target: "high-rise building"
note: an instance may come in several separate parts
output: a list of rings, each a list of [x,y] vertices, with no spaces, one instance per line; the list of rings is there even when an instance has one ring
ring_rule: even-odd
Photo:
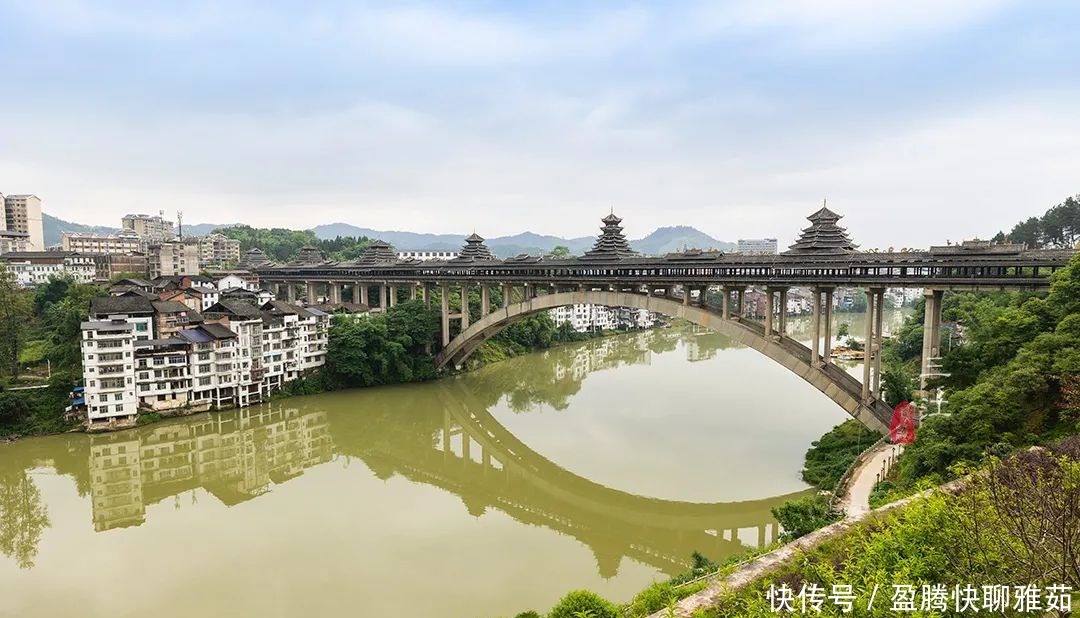
[[[753,255],[775,255],[778,251],[777,239],[773,238],[766,238],[762,239],[739,239],[737,245],[737,249],[739,253]]]
[[[164,276],[189,275],[195,275],[199,273],[199,257],[200,253],[198,240],[191,239],[182,241],[175,241],[152,244],[148,247],[148,258],[150,275],[152,279]]]
[[[158,215],[153,216],[144,214],[128,214],[122,218],[122,225],[123,229],[132,231],[143,239],[146,243],[154,244],[173,240],[176,236],[173,222],[169,221]]]
[[[28,194],[4,196],[0,193],[0,201],[3,205],[3,215],[2,220],[3,230],[27,234],[26,251],[45,251],[42,217],[41,201],[37,196]]]

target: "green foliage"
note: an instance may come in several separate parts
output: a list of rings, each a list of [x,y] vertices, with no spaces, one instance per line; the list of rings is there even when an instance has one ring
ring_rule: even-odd
[[[773,515],[784,530],[781,536],[782,540],[787,541],[793,540],[823,527],[837,520],[837,514],[830,512],[827,498],[820,494],[815,494],[786,502],[779,506],[771,509]]]
[[[515,618],[542,618],[540,614],[535,611],[531,611],[522,612],[516,615]]]
[[[917,384],[917,374],[913,367],[897,361],[890,361],[883,366],[882,385],[884,399],[887,404],[894,407],[900,403],[911,401]]]
[[[28,334],[27,323],[33,313],[33,303],[28,293],[20,288],[13,274],[4,267],[0,272],[0,377],[17,376],[19,372],[19,354]]]
[[[338,237],[327,240],[321,240],[310,230],[299,231],[280,228],[256,228],[243,225],[218,229],[214,231],[241,242],[241,252],[256,247],[265,252],[274,261],[289,261],[296,258],[301,248],[309,246],[315,247],[324,253],[328,259],[339,260],[354,260],[371,242],[365,237]]]
[[[69,403],[69,395],[76,382],[76,375],[69,372],[61,371],[53,374],[46,388],[0,391],[0,435],[26,435],[65,432],[73,426],[63,419],[63,410]]]
[[[425,306],[421,301],[409,301],[390,308],[384,313],[371,315],[363,319],[337,318],[329,332],[326,371],[331,384],[346,387],[360,387],[418,381],[435,378],[435,370],[431,353],[438,331],[439,316],[436,310]]]
[[[20,365],[35,365],[44,361],[46,356],[46,351],[47,341],[38,338],[37,340],[29,341],[25,343],[20,353],[18,361]]]
[[[548,614],[548,618],[618,618],[618,610],[615,605],[592,592],[584,590],[577,590],[566,594],[552,609]]]
[[[820,489],[829,491],[833,490],[844,473],[864,450],[876,442],[880,436],[852,418],[835,427],[812,444],[805,456],[805,466],[802,472],[803,480],[816,486]]]
[[[1015,225],[1006,238],[1011,242],[1023,243],[1032,248],[1072,248],[1080,238],[1080,194],[1075,197],[1068,197],[1061,203],[1052,207],[1041,217],[1032,217]]]

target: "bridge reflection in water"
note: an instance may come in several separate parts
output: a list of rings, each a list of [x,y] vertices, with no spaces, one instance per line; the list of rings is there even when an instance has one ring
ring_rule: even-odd
[[[595,483],[551,462],[516,437],[488,412],[503,400],[515,411],[527,411],[540,404],[563,409],[589,373],[619,366],[651,362],[653,353],[673,350],[682,341],[689,360],[702,360],[733,344],[725,336],[690,328],[647,332],[548,351],[544,371],[518,372],[515,359],[463,378],[442,380],[428,385],[399,387],[393,407],[325,412],[302,399],[172,421],[118,433],[90,436],[87,474],[96,531],[146,524],[148,506],[170,499],[182,506],[181,495],[201,487],[227,507],[252,500],[314,467],[336,460],[344,464],[359,460],[384,481],[396,475],[458,495],[468,513],[478,517],[493,508],[522,523],[542,526],[577,539],[593,551],[601,577],[614,577],[624,556],[670,574],[685,571],[697,551],[717,561],[748,546],[761,546],[776,539],[779,529],[769,509],[802,493],[738,502],[699,503],[643,497]],[[420,405],[420,392],[441,402],[440,406]]]

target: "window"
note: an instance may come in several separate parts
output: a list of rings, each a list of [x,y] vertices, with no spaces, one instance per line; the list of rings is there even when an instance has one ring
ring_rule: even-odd
[[[144,322],[139,322],[135,323],[135,330],[139,332],[145,332],[147,329],[147,324]]]

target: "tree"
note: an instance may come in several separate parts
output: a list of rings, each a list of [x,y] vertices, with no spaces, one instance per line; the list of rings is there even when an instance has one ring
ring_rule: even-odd
[[[0,553],[13,558],[20,568],[28,569],[33,567],[38,545],[44,529],[51,526],[46,507],[42,504],[40,491],[26,472],[23,471],[0,479]]]
[[[27,333],[26,325],[32,314],[33,304],[29,294],[19,286],[13,274],[8,269],[0,268],[0,375],[17,376],[19,372],[18,358]]]
[[[562,245],[556,245],[546,256],[555,259],[565,259],[571,257],[571,255],[569,247]]]

